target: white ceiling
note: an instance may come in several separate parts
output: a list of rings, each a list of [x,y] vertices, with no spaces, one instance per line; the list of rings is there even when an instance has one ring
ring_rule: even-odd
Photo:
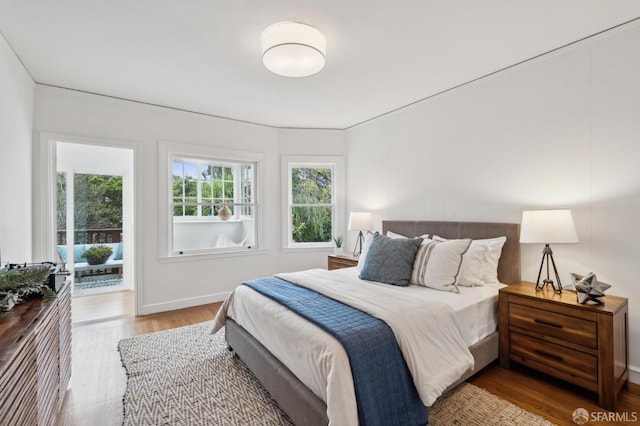
[[[640,17],[640,0],[627,0],[315,0],[0,0],[0,30],[36,82],[278,127],[346,128],[442,91],[628,21]],[[327,36],[327,65],[318,75],[295,79],[281,77],[267,71],[261,63],[260,33],[269,25],[284,20],[293,20],[313,25]]]

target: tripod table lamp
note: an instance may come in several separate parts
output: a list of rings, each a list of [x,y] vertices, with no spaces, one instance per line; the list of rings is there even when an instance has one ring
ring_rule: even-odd
[[[348,227],[348,230],[359,231],[358,238],[354,249],[353,256],[359,256],[362,251],[363,242],[364,240],[363,231],[369,231],[373,229],[372,216],[372,212],[350,212]]]
[[[571,210],[535,210],[523,211],[521,226],[520,243],[527,244],[544,244],[542,259],[536,283],[536,290],[543,290],[546,286],[550,285],[556,293],[562,293],[562,286],[553,256],[550,244],[570,244],[579,242],[571,212]],[[540,280],[545,261],[546,261],[546,277],[541,284]],[[556,283],[550,278],[550,262],[553,267]]]

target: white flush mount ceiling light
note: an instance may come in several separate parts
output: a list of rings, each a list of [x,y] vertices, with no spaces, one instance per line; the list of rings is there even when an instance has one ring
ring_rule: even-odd
[[[315,28],[305,24],[293,22],[280,22],[270,26],[263,31],[261,38],[262,43],[263,63],[273,73],[287,77],[303,77],[315,74],[322,70],[325,64],[326,54],[326,39],[322,33]]]

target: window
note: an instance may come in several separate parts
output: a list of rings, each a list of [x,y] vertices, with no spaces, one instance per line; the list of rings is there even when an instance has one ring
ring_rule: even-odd
[[[334,207],[332,199],[333,187],[333,167],[297,167],[293,166],[290,171],[290,199],[291,243],[330,243],[332,239]]]
[[[182,218],[207,219],[218,218],[218,212],[226,205],[231,211],[233,217],[236,205],[242,205],[239,214],[250,215],[252,202],[251,193],[253,164],[224,162],[213,160],[204,160],[175,158],[172,165],[173,179],[173,212],[174,218]],[[242,187],[243,195],[236,198],[236,186]]]
[[[168,185],[161,187],[160,202],[162,206],[161,220],[167,223],[167,233],[159,235],[159,243],[168,257],[191,255],[197,255],[256,250],[260,239],[259,228],[260,207],[257,201],[259,185],[258,177],[263,154],[236,151],[204,146],[161,142],[160,147],[160,164],[167,164],[161,170],[161,178]]]
[[[289,161],[286,166],[287,194],[288,201],[287,206],[286,247],[293,248],[316,247],[332,247],[337,228],[336,221],[336,166],[336,162],[307,162]]]

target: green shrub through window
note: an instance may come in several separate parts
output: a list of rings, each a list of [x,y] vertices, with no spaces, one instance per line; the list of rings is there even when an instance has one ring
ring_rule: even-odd
[[[334,197],[334,168],[323,165],[316,167],[307,167],[295,164],[289,168],[290,188],[290,236],[292,244],[301,243],[331,243],[332,239],[335,208]]]
[[[253,197],[253,183],[254,165],[250,163],[240,163],[208,161],[193,159],[175,158],[172,163],[172,178],[173,214],[174,218],[180,217],[198,219],[216,218],[225,204],[232,211],[232,217],[245,216],[252,216],[254,202]]]

